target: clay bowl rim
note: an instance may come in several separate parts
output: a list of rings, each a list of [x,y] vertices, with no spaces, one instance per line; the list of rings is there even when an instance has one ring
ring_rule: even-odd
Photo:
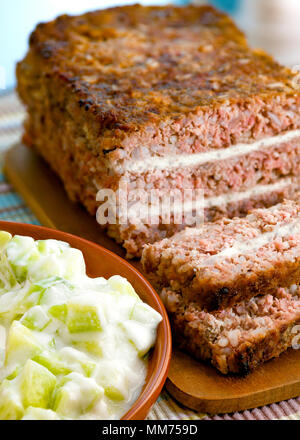
[[[89,248],[98,253],[108,256],[129,273],[143,286],[143,295],[147,298],[146,302],[150,301],[157,311],[162,315],[163,319],[159,326],[157,340],[151,356],[156,357],[156,362],[150,375],[146,380],[145,386],[137,400],[121,420],[141,420],[145,419],[151,408],[158,398],[167,378],[171,359],[172,345],[171,329],[167,313],[158,295],[152,286],[141,273],[125,260],[114,253],[95,243],[75,235],[58,230],[38,225],[16,222],[4,221],[0,220],[0,230],[4,230],[9,232],[13,235],[24,235],[31,236],[35,239],[48,239],[50,238],[65,241],[71,243],[72,247],[76,247],[84,251],[85,248]],[[101,271],[98,275],[101,276]]]

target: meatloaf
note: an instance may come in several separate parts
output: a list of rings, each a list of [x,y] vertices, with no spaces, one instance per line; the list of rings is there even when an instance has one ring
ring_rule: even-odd
[[[92,12],[76,17],[62,16],[51,22],[39,24],[30,37],[30,47],[27,55],[17,66],[18,92],[28,111],[23,142],[36,150],[60,176],[71,199],[83,203],[91,214],[95,214],[101,202],[96,200],[97,192],[106,187],[116,192],[123,185],[130,194],[138,189],[148,193],[153,189],[168,195],[171,190],[202,189],[205,201],[204,219],[212,221],[222,216],[245,215],[249,208],[269,206],[281,202],[284,197],[294,198],[299,186],[300,159],[300,94],[295,75],[262,51],[249,48],[245,38],[229,17],[209,6],[163,7],[144,7],[135,5]],[[102,225],[119,242],[127,249],[128,256],[140,256],[143,245],[169,236],[187,224],[185,215],[180,222],[174,221],[173,209],[167,222],[161,215],[157,224],[133,217],[126,222]],[[149,208],[151,201],[147,201],[142,208]]]
[[[300,287],[295,285],[288,289],[280,288],[272,295],[268,294],[240,302],[232,307],[210,313],[201,309],[197,303],[185,301],[180,292],[164,289],[161,296],[169,313],[173,330],[173,334],[181,348],[186,350],[197,358],[209,362],[223,374],[232,373],[242,375],[247,374],[264,362],[278,356],[292,346],[296,350],[298,347],[300,315]]]
[[[230,306],[241,300],[247,300],[257,295],[272,293],[279,287],[287,287],[291,285],[300,283],[300,204],[292,201],[287,201],[267,209],[259,209],[252,211],[246,218],[223,219],[212,223],[208,222],[197,228],[187,228],[172,237],[153,244],[145,246],[142,257],[143,268],[159,289],[165,288],[181,292],[185,299],[196,302],[200,306],[208,310],[213,310]]]

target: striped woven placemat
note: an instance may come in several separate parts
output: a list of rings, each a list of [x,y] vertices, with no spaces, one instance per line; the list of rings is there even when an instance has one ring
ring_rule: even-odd
[[[173,398],[164,390],[160,397],[152,409],[148,417],[149,420],[198,420],[202,419],[217,420],[280,420],[288,419],[293,420],[300,420],[300,397],[298,398],[252,410],[233,414],[219,415],[212,417],[189,410],[175,402]],[[0,97],[0,153],[2,153],[11,145],[19,140],[22,132],[22,123],[24,119],[24,111],[19,101],[14,93],[8,93]],[[15,221],[37,224],[39,223],[33,214],[16,192],[15,193],[1,172],[0,167],[0,219],[4,220]]]

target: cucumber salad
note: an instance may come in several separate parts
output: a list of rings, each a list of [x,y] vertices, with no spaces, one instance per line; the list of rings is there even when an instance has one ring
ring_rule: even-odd
[[[162,318],[160,314],[142,301],[125,278],[114,276],[107,280],[103,278],[91,278],[87,277],[83,253],[66,243],[54,240],[35,240],[31,237],[13,236],[6,232],[0,232],[0,420],[119,419],[129,410],[141,392],[147,373],[147,354],[156,341],[157,327]]]

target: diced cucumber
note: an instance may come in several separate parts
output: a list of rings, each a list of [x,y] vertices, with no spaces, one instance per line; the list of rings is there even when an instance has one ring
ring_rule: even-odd
[[[72,284],[70,282],[63,278],[58,276],[52,276],[48,278],[46,278],[36,282],[35,285],[39,286],[44,289],[48,289],[53,286],[57,285],[62,284],[66,285],[68,288],[73,288]]]
[[[50,239],[46,239],[48,240],[39,240],[35,243],[37,243],[37,247],[40,253],[46,255],[53,254],[57,255],[61,255],[62,253],[65,249],[70,247],[68,243],[62,241]]]
[[[9,242],[12,238],[12,236],[9,232],[5,231],[0,231],[0,250],[1,250],[5,247],[6,247]]]
[[[48,325],[51,321],[51,320],[45,310],[40,306],[35,306],[30,309],[22,318],[20,322],[28,328],[32,330],[34,330],[43,331]]]
[[[61,349],[59,353],[60,356],[65,363],[65,364],[69,366],[71,370],[80,373],[84,373],[88,377],[90,377],[96,367],[96,363],[91,360],[86,354],[74,348],[70,347],[66,347]]]
[[[53,406],[53,410],[63,416],[75,418],[89,410],[93,407],[97,400],[103,396],[103,388],[97,385],[94,379],[85,377],[77,373],[72,373],[65,377],[61,387],[56,388]]]
[[[33,333],[27,328],[18,321],[14,321],[11,326],[9,330],[7,338],[6,355],[5,364],[10,365],[14,363],[19,364],[30,358],[40,352],[41,348]]]
[[[91,418],[96,415],[118,416],[133,397],[132,389],[141,387],[146,374],[147,366],[143,357],[154,343],[157,325],[161,319],[160,315],[142,302],[129,282],[117,275],[107,281],[103,278],[94,279],[87,277],[83,255],[78,249],[72,249],[69,244],[52,240],[34,241],[31,237],[11,236],[0,231],[0,325],[5,329],[0,355],[1,382],[0,393],[0,419],[49,420],[84,417]]]
[[[136,348],[140,357],[144,356],[152,347],[154,345],[156,337],[156,330],[150,327],[146,327],[140,323],[132,320],[129,320],[119,324],[125,333],[128,339]]]
[[[113,400],[120,401],[128,399],[129,395],[129,385],[126,376],[122,370],[122,365],[116,366],[115,362],[107,361],[102,361],[99,365],[96,372],[95,376],[95,380],[104,388],[105,394],[108,398]]]
[[[6,256],[1,252],[0,255],[0,293],[2,293],[1,291],[5,292],[11,289],[17,285],[18,284],[17,279],[11,265],[8,260]]]
[[[66,323],[70,333],[93,332],[98,332],[102,330],[102,327],[97,307],[87,304],[73,302],[69,302],[68,307],[68,311]]]
[[[95,363],[91,361],[85,361],[87,362],[82,362],[81,365],[82,369],[87,377],[91,377],[94,372],[96,368],[96,363]]]
[[[63,278],[62,281],[52,285],[43,291],[42,295],[41,295],[39,303],[42,305],[46,305],[49,307],[62,304],[65,304],[72,295],[72,290],[74,289],[73,285]]]
[[[46,368],[52,373],[57,376],[60,375],[66,375],[72,372],[72,371],[61,358],[58,353],[44,350],[46,351],[44,351],[34,356],[32,359]]]
[[[25,280],[30,270],[30,266],[40,258],[40,255],[37,249],[36,244],[33,238],[29,237],[15,235],[11,240],[6,247],[6,254],[9,261],[12,267],[14,273],[18,281],[21,282]]]
[[[71,341],[74,346],[81,350],[82,350],[86,351],[92,355],[99,357],[102,357],[103,355],[103,350],[99,341],[95,340],[83,341],[73,341],[75,340]]]
[[[86,270],[85,261],[82,253],[80,250],[73,248],[66,248],[63,252],[61,259],[64,265],[64,276],[67,280],[71,281],[79,279],[80,280],[86,276]]]
[[[21,382],[20,386],[22,399],[24,407],[26,408],[31,406],[41,408],[49,408],[50,403],[52,394],[54,389],[56,385],[56,378],[48,369],[37,363],[31,360],[28,360],[25,365],[23,370],[21,374]]]
[[[105,389],[105,394],[109,399],[117,401],[121,401],[126,399],[123,392],[119,389],[117,387],[111,386],[106,386]]]
[[[5,379],[0,386],[0,420],[19,420],[23,417],[24,409],[21,400],[20,395],[14,383]]]
[[[116,291],[122,294],[132,296],[137,299],[141,299],[139,297],[130,283],[124,278],[118,275],[112,277],[107,281],[110,286]]]
[[[11,380],[15,379],[19,374],[21,370],[21,367],[19,366],[15,368],[16,369],[12,371],[6,378],[6,379],[10,381]]]
[[[137,321],[145,325],[145,324],[154,327],[152,328],[156,328],[158,324],[162,321],[162,316],[151,307],[148,304],[141,302],[137,303],[136,303],[131,314],[130,319]]]
[[[44,289],[40,286],[36,284],[30,284],[28,290],[24,299],[24,308],[27,309],[34,306],[39,304],[40,302],[41,297],[44,291]]]
[[[14,290],[1,295],[0,296],[0,323],[5,322],[7,326],[7,324],[15,319],[19,315],[23,313],[21,312],[26,310],[24,306],[24,298],[26,294],[23,290]]]
[[[49,313],[55,318],[63,322],[66,322],[67,318],[68,311],[67,306],[66,304],[62,304],[60,305],[56,305],[52,306],[49,310]]]
[[[22,420],[61,420],[59,416],[53,411],[48,409],[44,409],[32,407],[28,407],[25,412],[23,418],[22,416]]]
[[[37,281],[58,276],[59,277],[64,277],[64,271],[61,262],[61,258],[53,254],[47,255],[43,255],[39,254],[39,258],[35,265],[30,268],[30,277],[33,281],[37,282]]]

